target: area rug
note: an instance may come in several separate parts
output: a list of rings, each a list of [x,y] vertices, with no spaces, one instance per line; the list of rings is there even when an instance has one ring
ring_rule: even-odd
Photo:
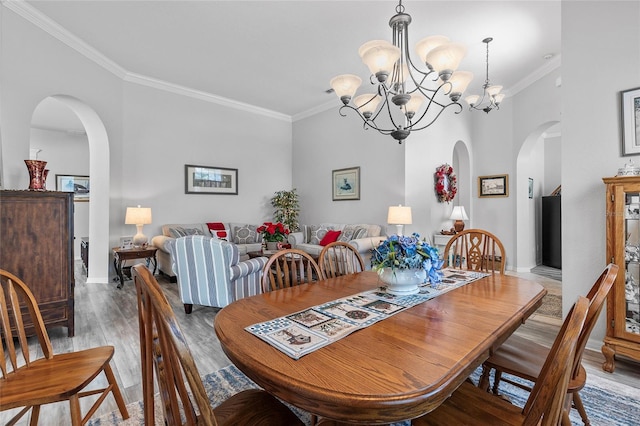
[[[588,379],[586,386],[580,393],[592,426],[625,426],[640,425],[640,401],[638,397],[638,389],[603,378],[591,375]],[[246,389],[259,387],[232,365],[203,377],[203,381],[211,402],[212,406],[216,406],[232,395]],[[140,400],[127,406],[130,416],[128,420],[122,421],[117,411],[108,414],[88,422],[89,426],[103,426],[122,425],[126,426],[143,425],[143,405]],[[524,406],[529,393],[507,383],[502,383],[500,387],[501,392],[513,403],[519,406]],[[302,410],[289,406],[305,424],[310,425],[310,415]],[[571,410],[570,417],[573,425],[583,425],[576,410]],[[156,397],[156,413],[160,414],[156,420],[155,425],[162,425],[161,410]],[[477,369],[471,377],[476,384],[481,370]],[[409,425],[408,421],[393,424],[394,426]]]
[[[555,318],[562,319],[562,296],[552,294],[548,294],[543,297],[542,304],[536,311],[535,314],[537,315],[541,315]]]

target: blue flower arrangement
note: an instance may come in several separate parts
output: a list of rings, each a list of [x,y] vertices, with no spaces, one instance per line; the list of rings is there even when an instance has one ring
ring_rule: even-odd
[[[442,274],[440,271],[444,262],[439,256],[438,249],[429,245],[426,241],[420,239],[419,234],[414,233],[410,236],[405,236],[391,235],[386,240],[381,242],[376,248],[372,249],[371,266],[374,271],[379,271],[387,266],[393,270],[398,269],[424,269],[427,273],[430,282],[435,283],[440,282]]]

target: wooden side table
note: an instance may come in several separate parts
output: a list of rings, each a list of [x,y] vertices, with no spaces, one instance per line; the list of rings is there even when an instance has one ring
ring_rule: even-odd
[[[147,267],[149,267],[151,261],[154,267],[153,274],[155,275],[157,267],[157,261],[156,256],[157,248],[153,246],[146,246],[148,247],[143,247],[128,249],[123,249],[119,247],[115,247],[112,249],[114,258],[114,266],[119,278],[119,283],[117,287],[119,289],[123,288],[124,280],[123,268],[125,268],[125,264],[127,260],[142,259],[146,259]]]

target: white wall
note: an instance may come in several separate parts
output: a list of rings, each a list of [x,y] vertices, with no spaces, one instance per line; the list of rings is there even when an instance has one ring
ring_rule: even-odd
[[[336,107],[293,123],[293,186],[299,191],[301,208],[300,223],[305,224],[325,222],[348,223],[372,223],[386,225],[387,212],[389,205],[408,204],[405,200],[405,149],[413,141],[407,140],[405,145],[400,145],[390,136],[384,136],[373,130],[363,130],[361,120],[349,111],[346,118],[338,114],[339,102],[336,97]],[[332,201],[332,170],[358,166],[361,168],[360,200]]]
[[[107,226],[109,230],[109,248],[117,244],[121,235],[132,235],[133,230],[123,224],[127,205],[143,204],[153,208],[154,223],[143,228],[146,236],[153,236],[164,222],[178,223],[213,220],[234,220],[258,223],[272,216],[268,201],[275,191],[291,188],[291,122],[230,108],[224,108],[212,103],[124,82],[120,75],[115,75],[16,14],[2,3],[0,17],[3,37],[0,55],[0,70],[2,93],[0,100],[0,128],[2,132],[2,181],[4,189],[23,189],[28,187],[28,174],[23,160],[29,158],[31,117],[39,102],[51,95],[71,95],[92,108],[104,124],[109,139],[110,189],[109,212],[101,212],[104,220],[97,219],[97,226]],[[198,164],[239,168],[239,196],[184,195],[184,164]],[[103,258],[101,265],[111,265],[108,250],[98,252]]]
[[[76,135],[65,132],[36,129],[32,129],[30,135],[31,149],[40,149],[38,159],[47,161],[46,167],[49,171],[46,184],[48,190],[56,190],[56,175],[70,175],[89,176],[89,148],[86,135]],[[74,202],[74,257],[80,259],[80,247],[81,237],[89,237],[89,202]]]
[[[123,184],[119,197],[118,225],[115,230],[123,235],[132,235],[136,227],[123,225],[126,206],[140,205],[152,208],[153,224],[144,227],[144,234],[150,237],[161,233],[161,226],[166,223],[233,222],[261,223],[273,219],[270,199],[276,191],[291,188],[292,177],[291,154],[291,124],[286,122],[135,84],[126,84],[124,95],[124,144],[121,157]],[[238,169],[238,195],[185,194],[185,164]]]
[[[563,54],[562,107],[562,205],[563,309],[565,314],[578,296],[586,294],[607,263],[605,225],[605,188],[601,177],[614,176],[627,159],[621,156],[620,91],[640,87],[640,1],[574,2],[563,1],[562,6],[562,50]],[[603,315],[592,333],[590,346],[599,350],[605,332]]]

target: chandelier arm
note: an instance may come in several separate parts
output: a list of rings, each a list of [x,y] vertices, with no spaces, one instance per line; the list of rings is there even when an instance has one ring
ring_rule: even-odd
[[[422,130],[428,127],[433,124],[448,107],[455,105],[457,105],[459,109],[455,114],[459,114],[463,109],[462,105],[456,102],[452,102],[440,110],[432,120],[423,126],[417,128],[413,128],[413,124],[410,130],[413,131],[417,131]],[[415,124],[418,124],[422,119],[426,113],[426,110],[421,117]]]
[[[368,126],[373,129],[378,131],[383,134],[388,135],[397,128],[389,129],[385,129],[380,127],[371,119],[367,119],[362,115],[358,109],[350,105],[343,105],[339,110],[340,116],[346,117],[346,114],[341,111],[345,108],[349,109],[354,110],[366,126]]]

